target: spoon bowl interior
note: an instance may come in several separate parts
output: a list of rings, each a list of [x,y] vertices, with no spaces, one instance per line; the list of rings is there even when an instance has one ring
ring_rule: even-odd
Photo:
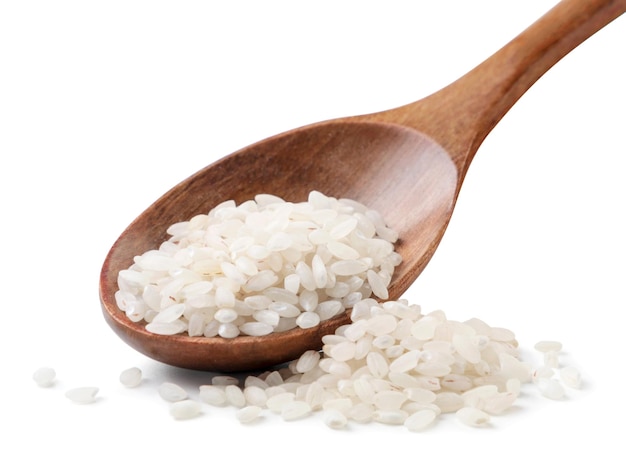
[[[362,121],[337,120],[297,129],[249,146],[203,169],[171,189],[138,217],[117,240],[106,258],[101,275],[100,294],[105,318],[120,337],[133,347],[156,360],[176,366],[200,370],[231,371],[260,369],[294,359],[309,349],[320,349],[322,337],[349,321],[349,311],[310,329],[295,329],[262,337],[241,336],[233,339],[197,337],[183,335],[163,336],[146,332],[144,322],[132,323],[116,305],[114,296],[117,289],[117,273],[131,265],[134,256],[156,248],[167,238],[166,230],[173,223],[207,212],[221,202],[232,199],[239,203],[252,199],[256,194],[270,193],[292,202],[306,201],[310,191],[317,190],[329,196],[354,199],[381,213],[388,225],[399,233],[396,249],[406,261],[397,267],[390,290],[390,298],[398,298],[421,272],[440,241],[451,214],[458,187],[457,169],[446,152],[433,141],[413,129],[397,125]]]

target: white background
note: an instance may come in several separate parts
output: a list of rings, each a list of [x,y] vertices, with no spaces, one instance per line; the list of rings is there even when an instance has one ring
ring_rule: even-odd
[[[0,2],[0,128],[2,223],[1,382],[3,426],[0,457],[43,457],[48,451],[67,458],[149,456],[208,457],[216,453],[259,456],[298,454],[308,457],[461,454],[475,452],[487,457],[546,457],[550,454],[623,457],[623,336],[626,301],[624,197],[626,76],[626,18],[620,18],[561,61],[522,98],[485,141],[469,171],[451,225],[431,263],[405,297],[428,310],[443,309],[452,320],[474,317],[514,330],[525,354],[532,357],[532,344],[541,339],[562,340],[566,361],[582,368],[584,388],[558,403],[539,398],[530,387],[510,415],[497,417],[489,428],[470,430],[445,417],[434,428],[418,434],[374,423],[337,432],[326,428],[319,417],[287,424],[269,416],[254,426],[239,426],[231,410],[206,407],[202,416],[182,423],[173,420],[155,388],[163,381],[177,382],[193,392],[212,375],[170,368],[152,361],[122,343],[102,319],[97,290],[100,267],[110,246],[130,221],[171,186],[218,158],[262,138],[315,121],[382,110],[416,100],[449,83],[496,50],[551,7],[555,0],[344,1],[41,1]],[[75,406],[63,396],[68,388],[93,384],[101,389],[94,405]],[[141,366],[147,379],[135,390],[122,389],[117,379],[121,369]],[[39,366],[53,366],[59,376],[54,388],[38,389],[30,377]]]

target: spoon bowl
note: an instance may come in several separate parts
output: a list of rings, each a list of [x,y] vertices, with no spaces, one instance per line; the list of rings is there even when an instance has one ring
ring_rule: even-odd
[[[329,196],[351,198],[379,211],[389,226],[399,233],[396,249],[404,260],[397,268],[389,288],[390,299],[399,298],[426,266],[444,234],[469,164],[483,140],[500,119],[535,81],[562,57],[626,10],[626,0],[565,0],[494,55],[455,82],[421,101],[383,112],[322,122],[283,133],[251,145],[208,166],[172,188],[141,214],[117,239],[104,261],[100,279],[100,296],[104,317],[115,332],[128,344],[153,359],[182,368],[228,372],[258,370],[293,360],[309,349],[321,349],[321,338],[350,321],[349,312],[322,322],[318,327],[285,331],[261,337],[241,336],[233,339],[194,337],[182,334],[171,336],[156,335],[146,331],[144,323],[134,323],[116,306],[117,274],[132,264],[133,257],[158,246],[167,238],[166,229],[173,223],[204,213],[225,200],[246,201],[261,193],[275,194],[288,201],[305,201],[310,191],[317,190]]]
[[[101,299],[109,324],[132,346],[158,360],[187,368],[227,371],[249,370],[267,367],[299,357],[305,349],[319,349],[322,337],[349,321],[349,312],[323,322],[318,328],[296,329],[263,337],[240,336],[234,339],[155,335],[145,330],[143,323],[134,324],[116,305],[114,295],[117,288],[117,273],[131,265],[133,256],[156,247],[165,240],[167,227],[173,222],[187,220],[196,215],[206,212],[228,198],[242,203],[261,193],[271,193],[293,202],[305,201],[311,189],[323,191],[326,195],[352,198],[372,208],[384,208],[390,205],[385,196],[395,196],[394,205],[384,214],[388,225],[403,235],[395,247],[405,260],[422,260],[418,263],[403,263],[397,267],[389,292],[391,297],[399,297],[423,268],[438,244],[452,211],[457,183],[457,170],[447,153],[435,143],[418,132],[401,126],[378,123],[338,121],[317,124],[280,135],[250,146],[207,167],[180,183],[164,195],[129,226],[115,244],[105,262],[101,282]],[[333,159],[319,164],[314,159],[321,156]],[[401,211],[408,208],[413,209],[408,215]]]

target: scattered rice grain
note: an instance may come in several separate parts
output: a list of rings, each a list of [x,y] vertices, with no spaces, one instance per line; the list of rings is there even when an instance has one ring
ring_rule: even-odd
[[[175,402],[184,400],[188,398],[187,392],[180,386],[176,384],[168,382],[164,382],[158,387],[158,392],[162,399],[169,402]]]
[[[260,416],[263,410],[260,406],[252,405],[248,405],[238,410],[235,415],[238,421],[243,424],[248,424],[253,422],[257,420]]]
[[[33,374],[33,379],[38,386],[43,388],[47,387],[51,387],[54,383],[56,377],[56,373],[54,369],[49,367],[43,367],[36,370]]]
[[[238,408],[244,407],[246,403],[246,399],[240,387],[236,385],[227,385],[224,390],[226,397],[227,403]]]
[[[406,418],[404,422],[404,426],[409,430],[414,432],[418,432],[423,430],[428,427],[434,422],[438,415],[438,413],[430,409],[423,409],[415,412]]]
[[[549,352],[560,352],[562,349],[562,343],[557,341],[550,341],[544,340],[546,341],[540,341],[535,344],[534,347],[537,351],[544,353]]]
[[[567,386],[571,388],[577,389],[581,388],[582,380],[580,371],[576,368],[572,366],[569,366],[561,368],[560,373],[560,378],[563,383]]]
[[[336,409],[325,409],[323,417],[324,423],[329,427],[333,429],[341,429],[345,427],[348,423],[348,419],[344,413]]]
[[[185,420],[193,418],[198,416],[201,412],[201,406],[198,402],[191,400],[183,400],[174,402],[170,406],[170,414],[174,419],[181,420]]]
[[[375,410],[373,414],[372,419],[376,422],[384,424],[395,425],[401,425],[405,422],[409,415],[405,411],[399,410]]]
[[[558,380],[554,379],[541,379],[536,382],[542,395],[547,398],[554,400],[559,400],[563,399],[565,395],[565,391],[563,386]]]
[[[464,407],[456,412],[456,418],[464,424],[470,426],[474,427],[478,427],[483,426],[489,423],[490,419],[490,415],[483,411],[473,407]]]
[[[199,396],[200,400],[208,404],[215,406],[223,406],[227,404],[227,399],[225,391],[223,387],[210,385],[204,385],[199,387]]]
[[[307,402],[294,400],[285,404],[281,410],[281,417],[286,421],[293,421],[308,416],[312,412],[312,408]]]
[[[142,379],[142,370],[136,367],[132,367],[125,370],[120,373],[119,379],[122,385],[129,388],[136,387],[141,383]]]
[[[90,404],[96,402],[96,396],[99,391],[97,387],[88,387],[79,387],[68,390],[65,394],[68,399],[75,403],[80,404]]]

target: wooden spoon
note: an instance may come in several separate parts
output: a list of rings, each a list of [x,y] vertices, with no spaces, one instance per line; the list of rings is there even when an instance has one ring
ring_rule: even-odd
[[[171,189],[140,215],[121,235],[111,248],[102,267],[100,282],[100,296],[105,318],[117,334],[130,345],[148,356],[171,365],[192,369],[230,372],[265,368],[297,358],[308,349],[321,349],[321,338],[350,321],[348,313],[326,321],[312,329],[296,329],[260,337],[241,336],[233,339],[155,335],[145,331],[145,323],[132,323],[114,302],[118,271],[130,267],[133,257],[158,246],[166,237],[165,229],[171,224],[208,211],[220,202],[232,199],[240,203],[260,193],[272,193],[290,201],[305,201],[310,190],[318,190],[330,196],[353,198],[381,212],[389,225],[400,233],[397,249],[403,257],[389,288],[390,298],[399,298],[426,266],[442,237],[449,221],[465,174],[480,144],[500,119],[538,78],[570,51],[625,11],[626,0],[564,0],[491,57],[451,85],[417,102],[384,112],[323,122],[293,130],[253,144],[206,167]]]

